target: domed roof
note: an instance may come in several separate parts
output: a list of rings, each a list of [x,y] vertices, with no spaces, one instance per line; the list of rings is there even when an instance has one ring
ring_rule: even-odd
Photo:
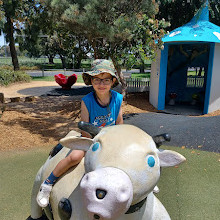
[[[180,42],[192,41],[213,42],[220,43],[220,27],[210,22],[209,23],[209,18],[208,1],[207,0],[201,7],[191,21],[184,25],[180,27],[175,29],[172,31],[162,39],[164,43],[169,42]]]

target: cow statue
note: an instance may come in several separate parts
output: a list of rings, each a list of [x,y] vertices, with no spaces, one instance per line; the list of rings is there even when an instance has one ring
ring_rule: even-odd
[[[154,195],[153,190],[159,180],[161,167],[175,166],[186,160],[182,155],[176,152],[168,150],[159,150],[156,145],[157,143],[161,144],[162,140],[166,140],[166,136],[158,136],[153,138],[136,126],[125,124],[107,127],[100,129],[91,125],[81,122],[80,128],[90,133],[94,138],[80,137],[79,133],[72,131],[65,137],[60,140],[60,146],[65,146],[60,149],[55,148],[51,153],[45,164],[41,167],[37,174],[32,191],[31,208],[31,216],[27,219],[33,219],[92,220],[96,219],[105,220],[138,220],[171,219],[163,205]],[[50,204],[43,210],[38,205],[36,201],[36,197],[41,184],[53,170],[59,161],[68,155],[72,149],[78,149],[86,151],[85,158],[76,166],[72,168],[59,179],[54,186],[50,198]]]

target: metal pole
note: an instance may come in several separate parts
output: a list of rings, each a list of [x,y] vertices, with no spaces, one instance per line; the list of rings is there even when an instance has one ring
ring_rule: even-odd
[[[4,40],[5,52],[5,57],[7,57],[6,42],[6,39],[4,33],[3,34]]]
[[[44,62],[42,70],[42,77],[44,77],[44,69],[46,61],[46,56],[44,59]]]

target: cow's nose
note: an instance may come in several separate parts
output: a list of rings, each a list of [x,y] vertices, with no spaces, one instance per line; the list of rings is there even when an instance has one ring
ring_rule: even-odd
[[[96,192],[96,196],[98,199],[102,199],[106,196],[107,192],[105,190],[97,189]]]

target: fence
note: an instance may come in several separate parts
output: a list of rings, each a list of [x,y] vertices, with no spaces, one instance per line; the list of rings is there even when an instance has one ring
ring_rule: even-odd
[[[150,79],[148,78],[126,78],[126,79],[127,90],[125,90],[129,93],[133,92],[142,92],[149,91],[150,81]]]
[[[204,84],[204,77],[190,76],[191,77],[187,77],[187,87],[194,88],[202,88]]]
[[[127,87],[127,91],[128,93],[135,92],[142,92],[149,91],[150,85],[150,78],[125,78]],[[194,88],[202,88],[204,84],[204,77],[203,77],[189,76],[191,77],[187,77],[187,87]]]

